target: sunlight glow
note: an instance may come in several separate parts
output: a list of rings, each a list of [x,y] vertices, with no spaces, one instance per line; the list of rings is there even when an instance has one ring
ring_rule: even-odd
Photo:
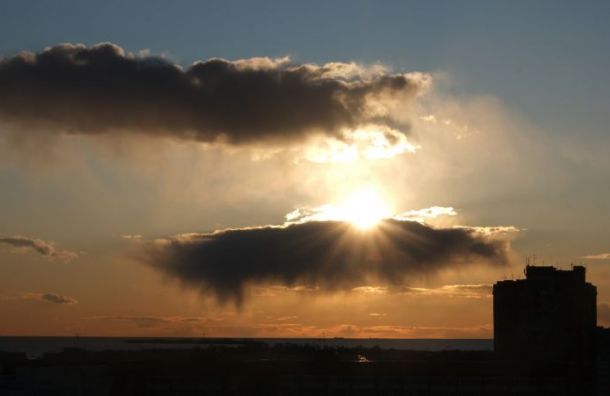
[[[299,208],[286,215],[287,222],[297,223],[311,221],[344,221],[349,223],[362,230],[367,230],[372,228],[378,224],[382,219],[391,217],[392,213],[389,207],[374,188],[368,187],[356,191],[337,204],[329,204],[321,206],[317,208]]]
[[[385,202],[382,200],[374,189],[367,188],[359,191],[350,197],[337,209],[341,211],[341,217],[361,229],[369,229],[375,226],[382,219],[391,216],[391,213]]]

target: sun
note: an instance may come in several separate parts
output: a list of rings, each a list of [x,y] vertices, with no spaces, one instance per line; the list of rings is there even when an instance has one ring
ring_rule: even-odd
[[[375,189],[371,188],[365,188],[355,192],[350,196],[336,208],[339,212],[337,217],[352,224],[359,229],[366,230],[373,228],[383,219],[391,216],[391,212],[387,204],[379,195]]]
[[[299,208],[291,212],[286,215],[287,224],[302,223],[312,221],[336,221],[349,223],[359,230],[368,230],[374,228],[383,219],[391,218],[393,214],[386,200],[382,199],[377,190],[371,187],[364,187],[354,191],[343,199],[334,203],[312,208]]]

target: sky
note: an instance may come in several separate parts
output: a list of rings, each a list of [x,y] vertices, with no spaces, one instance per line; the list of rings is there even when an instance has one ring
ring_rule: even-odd
[[[0,3],[0,312],[0,335],[316,337],[489,338],[493,336],[491,285],[497,280],[521,277],[526,259],[541,265],[586,265],[588,280],[598,287],[598,324],[610,326],[610,183],[610,112],[610,27],[608,2],[521,1],[333,2],[58,1],[51,3],[6,0]]]

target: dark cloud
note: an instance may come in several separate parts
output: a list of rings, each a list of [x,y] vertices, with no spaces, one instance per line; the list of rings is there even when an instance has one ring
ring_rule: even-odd
[[[334,221],[293,224],[282,227],[267,227],[227,230],[204,234],[187,234],[155,241],[147,245],[142,260],[187,285],[212,293],[222,301],[233,300],[240,302],[248,286],[260,284],[301,285],[325,290],[348,289],[375,281],[393,285],[401,285],[411,277],[431,274],[443,268],[481,261],[497,264],[505,263],[507,243],[465,228],[436,229],[416,222],[389,220],[383,221],[375,230],[364,232],[347,223]]]
[[[17,249],[28,249],[52,259],[58,259],[64,261],[69,261],[78,257],[77,253],[57,248],[53,243],[39,239],[35,239],[18,236],[13,237],[0,237],[0,245],[7,245]]]
[[[51,303],[62,304],[77,304],[78,302],[77,300],[71,297],[66,296],[53,293],[46,293],[41,295],[40,294],[40,299]]]
[[[185,69],[160,57],[133,55],[110,42],[89,47],[70,44],[57,45],[38,53],[23,53],[0,60],[0,118],[17,124],[40,125],[49,130],[83,134],[96,134],[114,131],[128,131],[209,142],[220,140],[236,144],[266,141],[295,141],[315,132],[341,138],[341,129],[372,123],[393,128],[397,122],[388,116],[385,105],[394,99],[412,97],[426,83],[427,77],[421,74],[390,74],[382,70],[371,71],[353,64],[333,63],[322,65],[296,65],[285,59],[254,58],[235,61],[212,59],[197,62]]]

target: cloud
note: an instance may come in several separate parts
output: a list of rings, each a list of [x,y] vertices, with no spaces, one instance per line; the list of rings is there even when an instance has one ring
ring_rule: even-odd
[[[352,215],[351,211],[346,211],[343,207],[347,204],[339,205],[326,204],[318,207],[299,207],[290,212],[285,215],[286,220],[285,224],[300,223],[315,221],[344,221]],[[456,216],[457,212],[451,207],[445,207],[433,206],[427,208],[412,210],[393,215],[388,214],[387,218],[402,221],[413,221],[423,223],[430,219],[434,219],[443,216]],[[377,199],[375,195],[372,199]],[[349,201],[346,206],[349,206]]]
[[[143,331],[150,331],[159,334],[187,334],[199,337],[203,335],[209,335],[215,337],[243,337],[245,333],[250,337],[302,337],[321,338],[334,337],[373,338],[490,338],[493,328],[488,324],[475,325],[468,327],[399,325],[382,325],[387,318],[387,314],[373,312],[365,315],[377,324],[371,325],[365,325],[360,323],[318,324],[301,322],[296,315],[269,316],[263,321],[245,322],[236,318],[226,321],[224,317],[194,316],[98,316],[86,319],[101,322],[119,322],[136,327]]]
[[[459,228],[433,228],[419,223],[386,219],[372,231],[362,231],[345,222],[325,221],[252,228],[232,229],[200,234],[186,234],[160,239],[145,245],[139,259],[188,286],[212,293],[221,301],[241,302],[248,287],[267,284],[292,286],[317,287],[321,291],[347,290],[376,282],[400,286],[410,278],[433,274],[437,271],[452,266],[462,266],[474,262],[484,262],[500,265],[507,261],[506,253],[508,246],[506,241],[487,237],[472,230]]]
[[[75,259],[79,256],[77,253],[57,248],[52,242],[48,242],[40,239],[35,239],[18,236],[12,237],[0,237],[0,245],[7,245],[18,250],[31,250],[50,259],[57,259],[63,261],[69,261]]]
[[[419,326],[379,325],[366,326],[350,323],[346,323],[329,326],[323,326],[307,325],[299,323],[264,323],[254,326],[258,336],[284,336],[288,335],[292,337],[320,337],[325,338],[330,336],[354,338],[489,338],[492,334],[492,326],[489,324],[483,324],[467,327]]]
[[[140,234],[125,234],[127,235],[122,235],[122,238],[128,240],[139,240],[143,239],[143,236]]]
[[[66,296],[53,293],[45,293],[40,296],[41,299],[48,302],[52,303],[61,304],[75,304],[79,302],[75,299],[71,297]]]
[[[346,131],[354,131],[361,127],[379,126],[388,141],[397,140],[396,129],[404,131],[409,127],[390,116],[397,102],[403,104],[429,85],[430,76],[420,73],[391,73],[380,67],[367,68],[356,64],[330,63],[323,65],[293,63],[288,59],[254,58],[232,61],[215,58],[195,62],[186,69],[161,57],[128,53],[113,43],[103,43],[88,47],[80,44],[59,44],[38,53],[25,52],[0,60],[0,118],[8,122],[49,131],[73,134],[103,134],[126,131],[142,134],[206,142],[223,142],[234,144],[301,141],[315,133],[344,140]]]
[[[460,228],[473,231],[481,235],[488,236],[493,236],[507,239],[511,239],[515,237],[518,233],[525,230],[514,226],[456,226],[456,228]]]
[[[370,296],[377,295],[400,294],[413,294],[429,296],[454,297],[479,299],[484,298],[490,298],[492,294],[492,284],[456,284],[454,285],[445,285],[433,288],[402,286],[392,285],[391,287],[381,286],[361,286],[353,288],[352,291],[358,293]]]
[[[388,288],[384,286],[359,286],[357,287],[352,288],[352,292],[360,293],[371,296],[376,295],[384,295],[388,293]]]
[[[90,317],[89,319],[107,322],[109,321],[130,323],[140,328],[153,328],[179,326],[194,326],[201,325],[212,322],[222,322],[218,318],[214,318],[199,316],[117,316],[97,316],[95,317]]]
[[[47,293],[25,292],[20,292],[9,295],[0,296],[0,300],[15,301],[22,300],[26,300],[41,301],[56,304],[62,304],[71,305],[76,304],[79,302],[74,298],[67,296],[54,293]]]
[[[251,294],[252,294],[258,297],[276,297],[280,294],[287,293],[308,294],[319,293],[319,287],[308,287],[301,285],[294,286],[290,287],[279,285],[271,285],[269,286],[262,286],[254,287],[250,290]]]
[[[107,321],[120,321],[132,323],[138,327],[145,328],[150,328],[173,323],[172,320],[164,317],[148,316],[113,316],[115,317],[110,317],[94,318],[97,319]]]
[[[610,253],[599,253],[601,254],[597,254],[587,255],[580,258],[586,259],[605,260],[606,260],[610,259]]]
[[[463,298],[475,298],[473,299],[490,298],[492,295],[492,285],[488,284],[457,284],[455,285],[446,285],[436,288],[405,287],[401,290],[402,293],[411,294],[418,294],[436,296],[458,297]]]
[[[422,222],[424,222],[428,219],[434,219],[441,216],[456,216],[457,214],[453,207],[448,207],[432,206],[432,207],[416,210],[412,210],[398,214],[394,218],[398,220]]]

